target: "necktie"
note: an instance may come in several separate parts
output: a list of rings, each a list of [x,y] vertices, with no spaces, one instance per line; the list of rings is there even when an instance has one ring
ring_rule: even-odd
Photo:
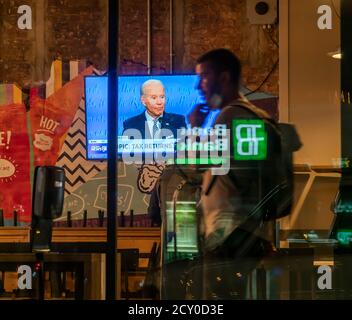
[[[160,126],[159,128],[160,122],[160,118],[158,118],[154,120],[153,127],[153,139],[159,139],[160,133]],[[158,151],[157,152],[157,148],[154,147],[153,157],[153,161],[156,163],[157,162],[156,155]]]
[[[160,134],[160,119],[158,118],[154,120],[153,127],[153,139],[158,139]]]

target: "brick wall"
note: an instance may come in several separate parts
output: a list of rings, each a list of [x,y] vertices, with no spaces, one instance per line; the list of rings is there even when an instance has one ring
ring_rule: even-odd
[[[128,0],[120,0],[120,39],[119,43],[120,47],[120,61],[121,63],[120,72],[126,74],[147,73],[147,68],[146,66],[148,61],[147,50],[147,1],[143,0],[136,0],[132,1]]]
[[[255,89],[263,80],[272,68],[278,57],[278,49],[270,39],[264,32],[261,26],[250,25],[246,15],[246,0],[219,0],[215,1],[195,0],[185,0],[184,13],[184,41],[185,53],[183,59],[184,68],[191,71],[198,56],[208,50],[221,47],[229,48],[235,52],[243,63],[243,81],[245,85],[251,89]],[[262,90],[278,94],[278,70],[277,68]],[[278,33],[275,29],[273,33],[273,38],[278,38]]]
[[[47,0],[46,15],[46,41],[48,53],[48,61],[52,60],[56,57],[61,57],[66,60],[81,59],[86,59],[92,61],[98,68],[103,69],[107,67],[107,0]]]
[[[203,0],[176,0],[176,5],[181,6],[176,21],[182,21],[174,37],[181,39],[174,48],[174,52],[180,62],[175,68],[175,72],[193,72],[195,60],[201,54],[213,48],[224,47],[232,49],[239,57],[243,64],[243,83],[251,89],[255,89],[268,74],[278,57],[278,49],[261,27],[250,25],[246,17],[246,0],[219,0],[215,1]],[[107,65],[107,0],[41,0],[45,2],[44,23],[45,36],[43,57],[44,63],[43,80],[48,77],[48,69],[53,59],[59,57],[65,60],[76,59],[86,59],[91,61],[100,69],[105,69]],[[24,83],[32,81],[39,49],[36,43],[35,31],[21,30],[17,29],[17,9],[19,5],[28,4],[32,6],[34,19],[36,19],[35,0],[0,0],[0,82],[15,82]],[[120,0],[120,72],[126,74],[147,73],[147,0]],[[170,71],[170,0],[152,0],[152,64],[154,73],[164,73]],[[278,94],[278,67],[261,90]],[[276,28],[270,32],[273,39],[278,39],[278,32]]]
[[[17,26],[17,22],[19,15],[17,12],[19,5],[29,5],[34,7],[34,0],[0,0],[0,82],[15,83],[23,84],[29,81],[33,72],[34,58],[34,30],[20,30]]]
[[[256,89],[270,72],[277,61],[279,54],[278,48],[271,39],[278,42],[278,27],[266,31],[260,26],[251,25],[247,19],[246,12],[246,0],[219,0],[215,1],[203,0],[177,0],[176,5],[182,5],[182,18],[178,17],[176,22],[183,22],[181,34],[173,34],[177,37],[182,37],[182,48],[173,47],[175,55],[182,55],[180,64],[174,66],[174,72],[179,73],[188,73],[193,72],[196,58],[203,53],[213,48],[224,47],[231,49],[238,55],[243,65],[243,83],[250,89]],[[131,2],[127,0],[123,0],[121,8],[121,33],[120,46],[122,62],[121,73],[147,73],[147,68],[142,66],[147,64],[147,1],[140,0]],[[152,1],[152,64],[154,73],[170,72],[170,9],[168,0]],[[278,95],[278,66],[261,90]]]
[[[157,67],[154,71],[157,73],[170,73],[170,0],[153,0],[152,3],[152,64]]]
[[[59,57],[65,60],[86,59],[92,61],[99,69],[105,69],[107,65],[107,0],[35,0],[0,0],[0,82],[18,83],[22,86],[48,79],[51,64],[54,59]],[[33,18],[33,30],[20,30],[17,26],[17,21],[20,16],[17,12],[19,6],[26,4],[32,7]],[[43,30],[43,44],[41,44],[37,33],[39,27]],[[43,5],[38,11],[38,4],[42,1]],[[43,15],[42,22],[39,15]]]

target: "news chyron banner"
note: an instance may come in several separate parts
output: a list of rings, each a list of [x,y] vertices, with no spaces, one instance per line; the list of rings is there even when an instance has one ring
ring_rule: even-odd
[[[78,108],[81,100],[84,95],[84,76],[89,75],[93,73],[93,67],[88,67],[75,78],[46,99],[42,99],[35,91],[32,91],[30,101],[30,115],[32,130],[32,136],[34,155],[34,166],[42,166],[55,165],[60,151]]]
[[[31,197],[30,174],[30,151],[29,138],[27,130],[26,110],[24,104],[13,104],[0,107],[0,207],[3,211],[4,215],[4,219],[12,219],[16,210],[18,222],[28,224],[31,220]]]

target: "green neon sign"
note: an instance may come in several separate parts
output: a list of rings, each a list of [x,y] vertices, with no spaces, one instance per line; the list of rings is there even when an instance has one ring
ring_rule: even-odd
[[[267,133],[265,130],[265,125],[264,120],[252,119],[254,120],[244,120],[232,120],[232,128],[234,156],[234,160],[265,160],[267,157]]]
[[[173,164],[175,163],[179,165],[217,165],[226,164],[227,162],[228,161],[224,158],[222,157],[214,158],[216,157],[212,157],[208,158],[176,158],[178,159],[168,161],[168,164]]]
[[[340,245],[345,246],[349,246],[352,241],[352,230],[339,230],[337,233],[337,239]]]

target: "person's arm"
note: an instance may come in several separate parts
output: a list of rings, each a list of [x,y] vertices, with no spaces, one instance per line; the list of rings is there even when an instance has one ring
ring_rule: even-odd
[[[209,114],[210,110],[206,105],[202,104],[197,104],[199,105],[196,105],[188,116],[188,118],[192,128],[198,127],[199,129],[203,125],[205,121]],[[191,165],[195,170],[201,173],[209,169],[219,167],[222,165],[207,164],[203,164],[201,165]],[[228,121],[226,114],[224,115],[223,116],[221,112],[216,120],[215,124],[225,124],[224,121]]]
[[[191,127],[202,127],[206,119],[209,114],[210,110],[205,104],[197,104],[188,115],[188,119],[190,124],[191,124]]]

